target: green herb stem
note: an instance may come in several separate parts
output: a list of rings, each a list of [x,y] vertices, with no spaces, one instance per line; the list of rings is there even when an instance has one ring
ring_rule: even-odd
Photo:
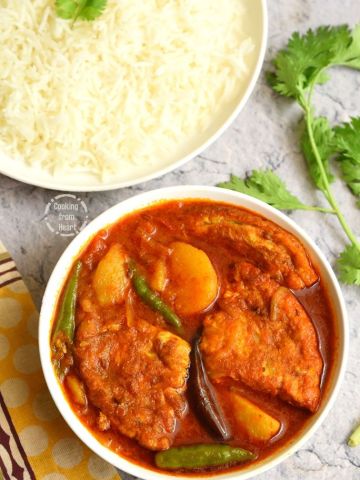
[[[324,188],[323,193],[334,211],[347,236],[353,245],[356,246],[360,254],[360,244],[347,222],[338,205],[335,198],[332,193],[326,172],[320,155],[315,141],[312,127],[313,117],[311,106],[311,99],[313,90],[314,82],[311,87],[307,102],[303,97],[302,99],[302,103],[305,113],[305,120],[311,146],[320,171],[323,180]]]
[[[305,206],[305,205],[302,207],[298,207],[297,210],[313,211],[322,212],[320,213],[336,214],[336,212],[334,209],[330,209],[321,207],[311,206]]]

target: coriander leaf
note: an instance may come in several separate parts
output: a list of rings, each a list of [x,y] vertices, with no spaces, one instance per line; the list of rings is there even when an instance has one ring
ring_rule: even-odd
[[[343,160],[341,163],[341,167],[343,178],[355,196],[360,196],[360,163],[355,163],[350,160]]]
[[[282,95],[292,97],[299,100],[304,91],[313,83],[318,83],[322,84],[326,82],[329,77],[321,71],[340,60],[342,62],[349,59],[345,53],[351,46],[356,54],[357,49],[356,46],[357,40],[352,38],[350,28],[345,25],[335,27],[324,26],[314,30],[308,30],[307,34],[301,35],[297,32],[293,34],[288,43],[286,48],[280,51],[273,62],[275,68],[275,72],[268,75],[269,82],[275,91]],[[351,57],[354,53],[348,53]]]
[[[56,0],[55,7],[56,5],[56,12],[59,17],[65,19],[71,19],[74,17],[76,10],[78,6],[76,2],[73,0]]]
[[[291,58],[286,51],[280,51],[273,63],[276,67],[276,73],[271,72],[267,74],[267,80],[274,90],[281,95],[298,99],[300,98],[305,88],[306,78],[303,72],[302,64],[296,64],[296,59]]]
[[[329,124],[328,120],[324,117],[315,117],[312,124],[313,134],[316,145],[326,172],[327,178],[330,183],[334,181],[334,177],[330,171],[329,161],[330,157],[334,154],[335,150],[333,143],[334,133]],[[324,191],[325,189],[324,180],[314,154],[310,141],[307,129],[305,128],[301,141],[302,150],[308,165],[310,175],[318,189]]]
[[[360,163],[360,117],[355,118],[351,118],[351,122],[343,124],[334,128],[334,134],[333,142],[338,152],[342,154],[344,159],[345,158],[352,160],[356,163]]]
[[[360,25],[357,25],[354,29],[352,33],[352,39],[350,44],[341,57],[339,56],[337,59],[337,64],[342,64],[351,68],[360,69]]]
[[[276,208],[284,210],[297,210],[295,209],[309,210],[318,209],[318,207],[310,207],[304,204],[296,197],[288,191],[283,181],[275,174],[270,170],[254,170],[251,175],[244,180],[232,174],[229,182],[220,183],[218,187],[234,190],[251,196],[263,201]]]
[[[340,155],[339,159],[343,177],[349,187],[355,195],[360,196],[360,118],[352,118],[351,122],[339,126],[334,129],[335,134],[333,142],[337,151]]]
[[[338,260],[338,265],[340,277],[341,281],[345,283],[350,284],[360,285],[360,246],[352,244],[347,246],[340,256]]]
[[[102,14],[107,4],[107,0],[56,0],[56,11],[58,16],[64,19],[68,19],[73,21],[73,23],[78,19],[90,21],[95,19]]]
[[[81,11],[79,13],[77,18],[90,21],[95,19],[102,14],[106,6],[107,2],[107,0],[87,0],[84,4]]]

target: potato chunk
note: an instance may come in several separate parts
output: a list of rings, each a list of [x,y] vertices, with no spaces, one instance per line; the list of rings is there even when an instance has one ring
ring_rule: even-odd
[[[129,283],[126,270],[126,255],[119,244],[114,244],[99,263],[96,269],[93,279],[93,285],[98,301],[101,306],[109,306],[115,304],[122,303],[125,297],[125,293]]]
[[[218,280],[216,272],[209,258],[205,252],[189,244],[181,242],[175,242],[171,245],[172,249],[170,256],[170,288],[175,297],[175,307],[177,312],[181,315],[187,315],[196,313],[204,310],[213,303],[217,296],[218,292]]]
[[[268,414],[253,403],[242,396],[240,394],[236,389],[232,389],[229,395],[230,395],[231,402],[233,407],[234,417],[239,426],[245,429],[252,440],[263,442],[270,440],[273,436],[277,434],[280,429],[280,422]]]
[[[87,399],[84,386],[82,382],[74,375],[70,374],[66,378],[65,382],[68,389],[74,402],[79,405],[85,407],[87,406]]]
[[[165,288],[168,281],[167,274],[167,270],[166,263],[164,259],[159,259],[155,262],[154,266],[154,270],[150,279],[150,287],[154,290],[158,292],[163,292]]]

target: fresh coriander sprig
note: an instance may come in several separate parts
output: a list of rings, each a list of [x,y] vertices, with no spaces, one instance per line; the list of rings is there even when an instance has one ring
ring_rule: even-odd
[[[78,19],[83,20],[90,21],[94,20],[102,14],[107,4],[107,0],[56,0],[55,4],[56,8],[56,12],[59,17],[64,19],[71,20],[72,26]]]
[[[337,66],[344,66],[360,70],[360,24],[351,32],[348,26],[343,25],[336,27],[321,27],[314,31],[310,30],[304,35],[296,33],[291,37],[286,48],[280,51],[273,62],[275,71],[268,76],[269,81],[274,90],[281,95],[295,99],[304,112],[305,130],[301,143],[309,168],[310,174],[315,184],[322,192],[338,218],[345,233],[351,242],[340,256],[339,262],[340,278],[346,283],[360,285],[360,243],[345,218],[332,192],[330,185],[333,179],[329,165],[330,156],[341,152],[343,158],[342,165],[343,176],[354,193],[357,193],[359,168],[360,162],[354,151],[355,145],[352,141],[354,134],[351,130],[359,129],[358,120],[353,120],[352,125],[332,130],[326,119],[322,117],[315,117],[312,101],[315,86],[326,83],[329,77],[327,72],[330,67]]]
[[[310,175],[316,187],[323,193],[331,208],[311,207],[305,205],[288,191],[284,183],[273,173],[266,171],[256,171],[244,181],[233,175],[230,181],[219,185],[224,187],[246,193],[262,200],[279,209],[291,209],[314,210],[335,214],[350,242],[339,256],[338,263],[341,280],[346,283],[360,285],[360,242],[348,224],[334,196],[330,186],[334,179],[331,169],[330,160],[335,157],[339,162],[343,178],[354,195],[360,197],[360,118],[355,118],[349,123],[332,128],[325,117],[315,117],[312,101],[315,86],[323,84],[328,80],[328,68],[335,66],[343,66],[360,70],[360,24],[352,32],[346,25],[335,27],[321,27],[314,31],[310,30],[304,35],[294,33],[288,43],[287,47],[279,52],[273,63],[275,68],[268,76],[269,82],[278,94],[295,99],[304,112],[304,131],[301,141],[302,150],[307,162]]]
[[[333,210],[316,206],[310,206],[306,205],[289,191],[283,181],[274,173],[270,170],[254,170],[246,179],[242,179],[232,174],[229,182],[220,183],[218,186],[247,194],[265,202],[274,207],[281,210],[297,210],[318,211],[324,213],[335,213]]]

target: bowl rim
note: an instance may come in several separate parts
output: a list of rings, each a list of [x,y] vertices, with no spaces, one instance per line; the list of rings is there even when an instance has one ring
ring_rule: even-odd
[[[83,424],[71,408],[62,391],[50,361],[50,347],[49,343],[50,327],[54,307],[63,284],[76,257],[98,231],[118,221],[124,216],[160,202],[185,199],[204,200],[229,203],[253,211],[272,221],[296,236],[305,247],[319,269],[326,278],[328,293],[331,289],[331,304],[337,323],[337,335],[339,342],[336,367],[331,372],[331,385],[327,387],[325,400],[314,418],[294,440],[272,456],[244,469],[221,473],[212,477],[219,479],[234,479],[245,480],[264,472],[277,465],[297,451],[318,429],[334,404],[344,377],[348,355],[349,343],[349,327],[344,298],[337,279],[329,263],[319,248],[303,229],[283,213],[261,201],[244,194],[215,187],[184,185],[156,189],[133,196],[106,210],[85,227],[69,244],[59,259],[51,275],[46,288],[41,307],[39,325],[39,346],[41,363],[46,382],[53,399],[64,420],[82,442],[103,459],[117,468],[137,477],[149,480],[207,478],[205,474],[194,476],[171,475],[151,470],[132,462],[110,450],[99,442]]]
[[[261,8],[262,21],[260,46],[257,59],[250,78],[242,96],[233,111],[224,120],[218,129],[191,152],[174,162],[153,172],[142,175],[135,179],[123,181],[116,181],[113,183],[106,183],[94,185],[65,184],[54,179],[51,183],[46,180],[39,180],[35,177],[29,177],[29,172],[19,170],[9,171],[0,165],[0,173],[8,177],[27,184],[51,190],[73,192],[93,192],[108,191],[137,185],[160,177],[182,166],[199,155],[217,140],[231,125],[243,109],[252,94],[261,72],[265,57],[268,37],[268,9],[267,0],[258,0]],[[0,153],[6,160],[11,158],[0,152]],[[5,166],[9,163],[5,161]]]

